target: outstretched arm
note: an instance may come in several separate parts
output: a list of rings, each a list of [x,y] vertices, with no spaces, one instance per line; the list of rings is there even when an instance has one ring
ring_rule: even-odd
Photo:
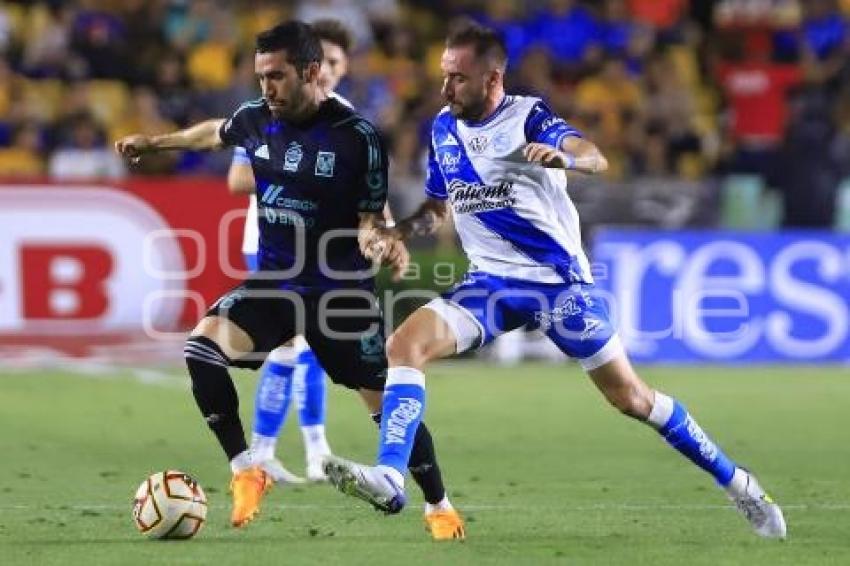
[[[561,168],[588,174],[593,174],[603,172],[608,169],[608,162],[599,150],[596,145],[586,139],[574,136],[566,136],[561,142],[559,149],[543,143],[529,143],[522,151],[529,162],[541,163],[545,168]]]
[[[224,119],[211,119],[172,133],[154,136],[149,136],[137,134],[124,137],[115,143],[115,150],[122,156],[135,159],[146,153],[171,150],[212,150],[225,146],[219,135],[219,129],[225,121]]]

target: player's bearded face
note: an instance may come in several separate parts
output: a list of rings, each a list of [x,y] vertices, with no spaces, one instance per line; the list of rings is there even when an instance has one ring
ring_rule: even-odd
[[[262,94],[271,112],[275,117],[286,119],[295,117],[302,111],[308,97],[307,93],[309,81],[305,79],[305,73],[299,74],[295,66],[288,62],[284,51],[266,53],[257,53],[255,59],[255,72],[258,78]],[[313,73],[317,73],[317,68]]]
[[[444,79],[442,93],[453,116],[461,119],[474,120],[479,120],[485,111],[488,92],[486,70],[482,64],[476,60],[471,47],[446,48],[443,54],[441,64]]]

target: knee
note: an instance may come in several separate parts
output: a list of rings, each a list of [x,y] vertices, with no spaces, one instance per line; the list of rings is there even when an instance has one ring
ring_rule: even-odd
[[[395,332],[387,340],[386,348],[388,361],[391,366],[406,366],[421,369],[429,360],[429,355],[426,346],[409,339],[399,332]]]
[[[226,368],[231,364],[231,360],[215,341],[201,335],[190,335],[184,344],[184,358],[190,370],[190,375],[194,381],[197,372],[192,371],[194,365],[199,363],[217,366]]]
[[[605,396],[609,403],[622,413],[627,416],[640,420],[646,420],[650,413],[652,408],[652,392],[646,388],[639,388],[632,385],[624,385],[624,386],[612,389],[605,392]]]

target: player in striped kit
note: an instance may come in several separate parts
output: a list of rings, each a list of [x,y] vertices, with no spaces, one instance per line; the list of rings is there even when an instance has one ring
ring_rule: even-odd
[[[463,248],[470,260],[470,272],[454,289],[414,312],[387,341],[389,372],[384,394],[377,465],[369,467],[332,456],[324,465],[331,482],[345,493],[356,496],[389,513],[399,512],[405,504],[404,477],[410,445],[425,408],[424,369],[428,362],[479,347],[503,333],[523,327],[542,330],[565,354],[577,359],[606,399],[624,414],[655,428],[671,446],[715,478],[759,536],[782,539],[787,532],[782,512],[760,486],[753,474],[733,462],[706,434],[681,403],[644,383],[633,369],[611,323],[604,300],[595,292],[589,264],[582,249],[578,214],[567,193],[565,170],[591,174],[606,170],[608,163],[600,151],[538,98],[506,95],[502,84],[507,60],[504,44],[493,31],[470,23],[456,29],[449,37],[441,62],[444,78],[443,92],[448,104],[433,121],[425,202],[415,214],[390,229],[375,229],[371,236],[386,247],[411,235],[432,233],[452,211]]]

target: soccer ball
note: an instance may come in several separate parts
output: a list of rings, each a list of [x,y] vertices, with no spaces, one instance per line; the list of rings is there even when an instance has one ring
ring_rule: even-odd
[[[141,533],[156,539],[187,539],[193,537],[201,528],[205,520],[207,511],[207,498],[200,485],[190,475],[175,470],[153,473],[140,485],[136,492],[132,512],[134,523]]]

